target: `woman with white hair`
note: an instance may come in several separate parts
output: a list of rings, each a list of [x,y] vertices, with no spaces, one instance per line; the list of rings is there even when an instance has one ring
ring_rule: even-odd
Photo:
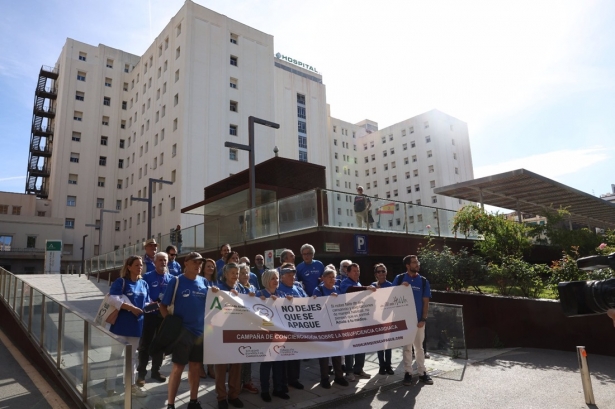
[[[283,361],[274,361],[272,362],[261,362],[260,368],[261,398],[266,402],[271,402],[272,396],[269,392],[269,380],[271,375],[273,379],[273,396],[286,400],[291,399],[287,393],[288,389],[283,380],[284,378],[283,374],[285,366]],[[278,289],[279,283],[279,274],[277,270],[273,269],[263,272],[262,277],[263,288],[255,294],[263,300],[269,298],[275,299],[286,296]]]
[[[326,296],[337,296],[340,292],[339,287],[335,285],[337,273],[334,266],[328,265],[322,275],[322,285],[315,288],[312,297],[314,298]],[[344,374],[342,368],[342,361],[341,356],[333,356],[331,360],[334,372],[334,382],[342,386],[347,386],[349,385],[348,381],[344,378]],[[329,358],[327,357],[319,358],[320,372],[321,376],[320,386],[326,389],[330,389],[331,385],[329,381]]]

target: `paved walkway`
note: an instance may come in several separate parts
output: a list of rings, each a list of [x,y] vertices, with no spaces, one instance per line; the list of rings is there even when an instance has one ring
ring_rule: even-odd
[[[469,360],[454,360],[445,356],[434,355],[425,362],[436,383],[428,392],[422,388],[410,388],[411,392],[404,394],[426,396],[438,395],[433,401],[444,402],[445,407],[583,407],[581,386],[575,354],[544,351],[542,355],[524,350],[500,349],[496,350],[468,350]],[[348,387],[333,386],[328,391],[319,386],[320,377],[317,360],[302,361],[300,381],[306,386],[304,390],[290,390],[291,400],[283,401],[274,397],[268,405],[256,394],[241,393],[240,398],[248,409],[260,407],[281,408],[333,407],[352,399],[399,387],[404,373],[400,348],[392,351],[395,375],[387,376],[379,375],[376,353],[367,355],[365,371],[372,375],[372,379],[355,382]],[[87,319],[92,319],[108,287],[106,282],[97,283],[78,276],[41,275],[37,276],[19,276],[34,287],[40,289]],[[90,402],[98,408],[121,408],[123,397],[107,398],[104,386],[108,367],[116,367],[119,374],[123,363],[109,361],[111,345],[116,342],[104,333],[94,329],[90,342],[88,394],[92,397]],[[83,322],[75,314],[66,315],[63,345],[63,370],[76,380],[81,379],[83,339]],[[610,402],[611,406],[597,406],[601,408],[615,408],[615,358],[600,357],[596,369],[590,357],[590,368],[594,374],[594,386],[597,397]],[[133,408],[165,409],[167,385],[147,382],[148,397],[133,399]],[[203,408],[217,408],[214,381],[208,377],[200,382],[199,397]],[[186,408],[189,399],[187,375],[185,371],[176,402],[176,408]],[[575,398],[572,406],[534,406],[533,402],[544,401],[545,397],[552,396],[552,402],[560,402],[563,395],[570,402],[572,393]],[[508,386],[523,390],[505,400],[495,391],[502,390],[501,396],[511,395],[504,392]],[[258,386],[258,364],[252,364],[253,382]],[[171,365],[168,357],[160,372],[169,375]],[[406,407],[412,407],[420,398],[415,396]],[[48,314],[49,320],[57,325],[57,317]],[[481,406],[477,403],[491,401],[493,405]],[[475,396],[464,392],[466,384]],[[121,376],[118,380],[118,390],[121,383]],[[566,381],[561,385],[558,379]],[[498,356],[508,358],[499,360]]]

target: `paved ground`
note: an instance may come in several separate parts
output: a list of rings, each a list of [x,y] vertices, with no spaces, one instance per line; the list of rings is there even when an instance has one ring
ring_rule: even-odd
[[[292,408],[350,406],[354,409],[375,407],[484,408],[585,408],[575,353],[528,349],[506,350],[468,350],[469,361],[453,360],[447,357],[435,355],[425,363],[434,377],[435,385],[406,387],[401,385],[404,371],[401,362],[401,349],[393,350],[393,364],[396,374],[391,376],[376,375],[378,368],[376,354],[368,354],[365,371],[373,375],[371,379],[358,381],[345,388],[335,385],[329,391],[319,387],[318,360],[302,361],[301,380],[306,387],[303,391],[291,389],[289,402],[274,398],[272,403],[266,404],[256,395],[245,393],[240,395],[247,409],[260,407],[275,408],[283,407]],[[31,285],[42,290],[86,318],[93,318],[104,294],[109,289],[106,283],[98,283],[74,276],[20,276]],[[90,366],[88,392],[96,408],[121,408],[121,398],[107,398],[103,387],[110,367],[121,368],[122,363],[109,361],[110,345],[116,342],[102,332],[94,330],[91,335],[89,361]],[[78,383],[81,378],[83,340],[83,321],[72,313],[66,316],[62,356],[62,370]],[[615,408],[615,358],[590,356],[589,361],[598,408]],[[167,384],[147,383],[148,397],[133,399],[133,408],[165,409]],[[201,380],[199,398],[204,408],[217,408],[213,379]],[[46,343],[53,333],[57,334],[57,314],[50,313],[53,309],[47,304]],[[176,404],[178,409],[187,407],[188,395],[187,376],[185,372]],[[253,364],[253,379],[258,387],[258,364]],[[168,357],[161,371],[167,374],[171,371]],[[4,408],[2,398],[2,378],[0,382],[0,409]],[[123,380],[118,376],[118,391]],[[34,318],[38,311],[34,308]]]

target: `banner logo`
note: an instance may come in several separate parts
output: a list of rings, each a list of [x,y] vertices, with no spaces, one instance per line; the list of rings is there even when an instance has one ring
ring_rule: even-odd
[[[222,307],[219,301],[218,297],[215,297],[210,307],[210,309],[214,309],[215,308],[221,310],[222,310]]]
[[[274,314],[273,310],[272,310],[266,306],[261,304],[255,304],[253,307],[253,311],[258,315],[262,317],[267,318],[270,320],[273,319]]]

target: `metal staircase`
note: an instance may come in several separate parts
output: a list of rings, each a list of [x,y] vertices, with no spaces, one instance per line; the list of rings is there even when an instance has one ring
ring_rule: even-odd
[[[50,159],[52,154],[53,134],[53,121],[55,117],[55,102],[57,98],[57,91],[55,84],[59,74],[58,68],[42,66],[40,71],[34,99],[33,117],[31,133],[31,139],[28,164],[28,170],[25,189],[27,194],[35,194],[41,198],[47,198],[49,193],[48,190],[48,179],[50,175]]]

